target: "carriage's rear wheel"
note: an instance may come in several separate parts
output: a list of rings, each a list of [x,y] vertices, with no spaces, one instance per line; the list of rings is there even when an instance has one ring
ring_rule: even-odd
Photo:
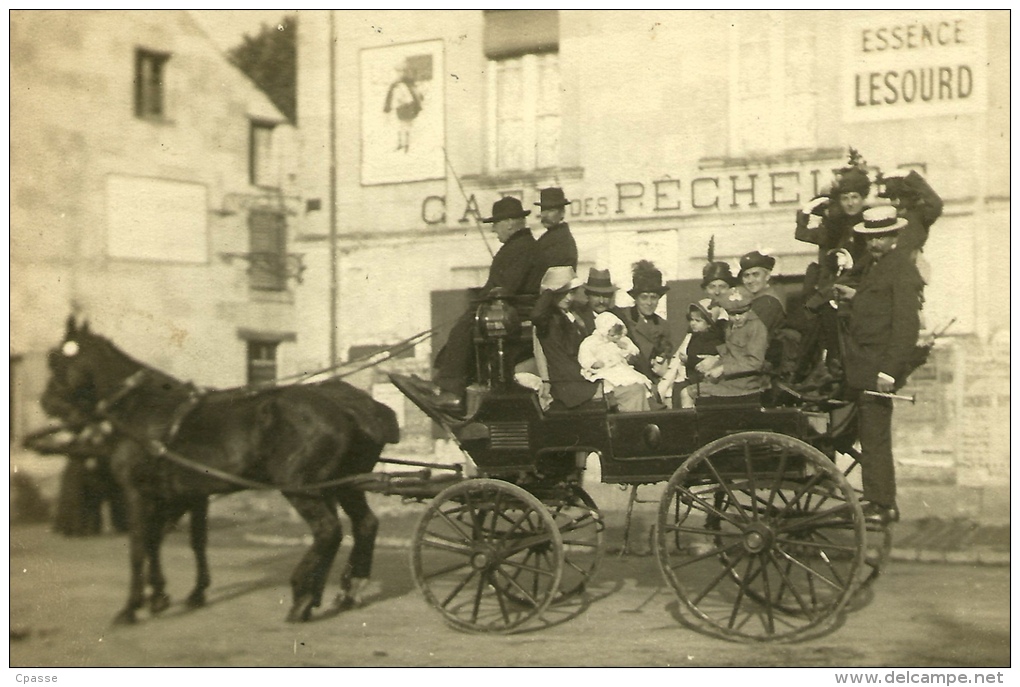
[[[435,497],[417,526],[411,550],[413,576],[425,599],[453,626],[474,632],[511,632],[538,618],[559,593],[564,567],[564,548],[559,526],[544,504],[525,490],[505,481],[490,479],[469,479],[446,489]]]
[[[560,592],[555,599],[554,603],[584,592],[596,574],[602,561],[604,523],[597,506],[588,493],[579,487],[571,487],[565,496],[547,505],[563,540],[564,557],[563,572],[559,586]]]
[[[822,452],[792,437],[766,432],[747,432],[720,438],[694,453],[671,477],[660,503],[656,543],[658,560],[665,579],[676,590],[682,615],[702,630],[727,638],[757,641],[787,640],[829,627],[855,591],[864,558],[865,528],[857,495],[840,470]]]

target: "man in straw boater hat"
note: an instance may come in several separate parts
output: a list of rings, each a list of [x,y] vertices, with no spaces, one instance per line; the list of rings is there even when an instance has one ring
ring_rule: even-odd
[[[909,251],[897,248],[898,234],[908,224],[890,205],[867,209],[855,230],[865,241],[868,253],[857,288],[841,284],[834,286],[841,299],[851,302],[844,357],[844,366],[850,398],[857,401],[865,516],[869,523],[883,525],[899,520],[892,448],[892,399],[866,392],[891,393],[902,387],[913,368],[920,326],[920,314],[923,292],[923,282]]]
[[[575,311],[581,316],[589,335],[595,330],[595,319],[599,314],[608,311],[618,314],[614,306],[615,294],[618,289],[613,283],[608,269],[599,269],[591,267],[587,279],[582,288],[587,298],[587,302],[578,306]]]
[[[540,220],[546,231],[538,237],[536,245],[537,261],[542,275],[549,267],[566,265],[576,270],[578,262],[578,249],[568,224],[564,221],[566,208],[571,202],[566,198],[562,189],[557,187],[541,189],[539,202],[534,204],[539,207]]]
[[[482,219],[483,223],[490,224],[502,245],[493,258],[487,281],[481,290],[484,295],[498,288],[513,302],[513,297],[537,294],[543,273],[536,262],[536,242],[524,219],[532,212],[525,209],[516,197],[503,197],[492,205],[492,216]],[[475,309],[473,305],[460,317],[451,330],[446,343],[437,356],[435,372],[431,383],[415,378],[421,390],[428,392],[431,402],[442,410],[456,414],[462,411],[465,391],[475,367],[472,331]],[[526,348],[513,352],[514,358],[521,358],[529,352]]]

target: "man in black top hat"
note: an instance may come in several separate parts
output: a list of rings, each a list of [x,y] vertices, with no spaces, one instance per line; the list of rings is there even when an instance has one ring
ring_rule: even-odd
[[[905,219],[897,217],[894,208],[887,206],[866,210],[856,231],[865,240],[869,256],[857,287],[837,284],[835,288],[843,299],[850,300],[850,315],[844,357],[844,364],[850,397],[857,400],[859,433],[866,520],[876,524],[886,524],[898,520],[894,464],[892,450],[892,399],[865,392],[891,393],[902,387],[913,368],[919,331],[923,282],[909,251],[897,249],[898,233],[908,225]]]
[[[525,222],[531,210],[524,210],[520,201],[513,197],[504,197],[493,204],[491,217],[482,219],[483,223],[491,224],[502,246],[494,256],[482,294],[489,294],[494,288],[500,288],[506,296],[536,295],[544,272],[536,262],[536,242]],[[446,344],[437,356],[433,387],[429,388],[434,403],[445,411],[458,412],[462,409],[464,394],[471,374],[474,370],[472,328],[475,309],[472,305],[458,320],[452,328]]]
[[[537,260],[542,275],[551,266],[570,266],[576,270],[578,261],[578,250],[568,224],[564,220],[566,207],[570,205],[570,201],[566,199],[562,189],[554,187],[540,190],[540,201],[534,204],[540,208],[540,219],[546,230],[537,240],[536,245]]]

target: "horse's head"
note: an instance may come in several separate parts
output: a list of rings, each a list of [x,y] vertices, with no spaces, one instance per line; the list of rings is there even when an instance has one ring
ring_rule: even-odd
[[[87,322],[78,326],[73,315],[68,320],[65,334],[61,343],[49,352],[48,359],[50,378],[41,398],[42,407],[47,414],[60,419],[72,427],[80,426],[96,418],[98,404],[123,377],[116,362],[112,345],[103,338],[90,332]]]

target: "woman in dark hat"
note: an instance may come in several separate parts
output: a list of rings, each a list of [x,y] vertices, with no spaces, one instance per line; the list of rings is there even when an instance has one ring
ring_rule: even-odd
[[[640,354],[633,366],[656,384],[667,372],[668,361],[675,351],[671,339],[671,333],[666,320],[655,312],[662,297],[670,288],[663,284],[661,272],[650,261],[641,260],[633,265],[632,280],[632,287],[628,292],[634,300],[634,306],[621,310],[619,315],[627,326],[629,336],[639,348]]]

